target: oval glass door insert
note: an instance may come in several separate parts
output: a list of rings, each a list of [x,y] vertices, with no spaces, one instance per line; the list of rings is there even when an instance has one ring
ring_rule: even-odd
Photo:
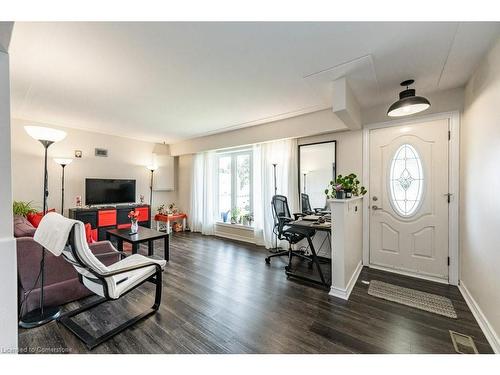
[[[422,199],[424,178],[421,160],[420,156],[415,148],[409,144],[404,144],[399,147],[395,153],[391,163],[390,172],[389,187],[392,205],[397,214],[404,217],[408,217],[415,214],[420,205]]]

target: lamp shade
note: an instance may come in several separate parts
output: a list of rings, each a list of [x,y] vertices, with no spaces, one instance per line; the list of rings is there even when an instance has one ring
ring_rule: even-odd
[[[24,128],[27,133],[33,138],[40,141],[58,142],[62,140],[66,137],[66,132],[56,129],[44,127],[36,126],[25,126]]]
[[[65,166],[70,164],[73,160],[72,158],[54,158],[54,161],[58,164],[62,166]]]
[[[431,104],[430,104],[429,100],[424,97],[420,96],[416,96],[415,89],[410,89],[407,87],[415,82],[412,80],[408,80],[401,83],[401,86],[407,86],[406,90],[401,91],[399,95],[400,99],[391,105],[387,111],[387,115],[391,117],[398,117],[410,115],[421,112],[429,108]]]

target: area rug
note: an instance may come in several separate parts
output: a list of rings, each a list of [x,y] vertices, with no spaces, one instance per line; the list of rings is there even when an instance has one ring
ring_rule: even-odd
[[[457,314],[450,299],[445,297],[395,285],[376,280],[371,280],[368,290],[368,294],[380,298],[433,313],[452,318],[457,319]]]

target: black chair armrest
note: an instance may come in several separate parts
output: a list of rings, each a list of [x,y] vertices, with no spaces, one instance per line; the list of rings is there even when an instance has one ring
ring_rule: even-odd
[[[303,213],[293,213],[294,219],[297,220],[301,217],[303,217],[307,215]]]

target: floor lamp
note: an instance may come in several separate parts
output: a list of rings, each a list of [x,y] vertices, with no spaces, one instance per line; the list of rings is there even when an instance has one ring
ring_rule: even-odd
[[[61,199],[61,215],[65,216],[64,215],[64,199],[65,183],[64,178],[65,180],[65,167],[70,164],[73,160],[72,158],[55,158],[54,161],[62,167],[62,178]]]
[[[277,176],[276,171],[277,163],[274,163],[272,164],[273,168],[274,186],[274,195],[277,195]],[[275,244],[274,248],[271,249],[271,252],[276,252],[282,249],[278,248],[278,236],[276,233],[272,233],[274,234]]]
[[[150,216],[152,216],[152,212],[153,194],[153,187],[154,177],[154,173],[158,166],[152,165],[148,166],[147,169],[149,169],[151,173],[150,184]]]
[[[44,282],[45,274],[44,270],[45,254],[46,251],[44,247],[42,250],[42,257],[40,267],[40,307],[27,313],[20,320],[19,325],[23,328],[31,328],[40,326],[51,321],[60,315],[60,310],[58,306],[53,307],[51,306],[44,307]],[[41,143],[44,147],[44,178],[43,201],[43,214],[47,213],[48,182],[47,159],[47,153],[48,147],[54,143],[62,140],[66,137],[66,133],[64,131],[48,128],[36,126],[25,126],[25,131],[33,138]]]

